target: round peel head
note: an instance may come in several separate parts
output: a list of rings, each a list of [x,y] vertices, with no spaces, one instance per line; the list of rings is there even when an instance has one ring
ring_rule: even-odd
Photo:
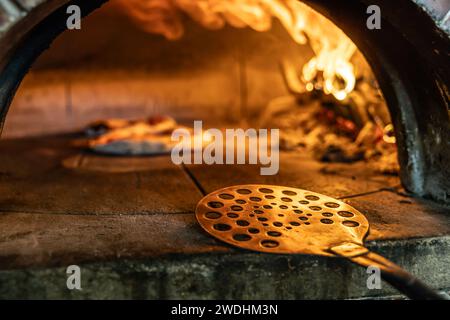
[[[369,223],[363,214],[345,203],[330,197],[309,191],[295,188],[267,185],[241,185],[224,188],[210,193],[199,202],[196,208],[196,217],[201,226],[210,234],[218,239],[235,246],[246,249],[263,252],[285,254],[316,254],[330,256],[334,255],[328,249],[342,243],[354,243],[362,246],[364,238],[369,231]]]

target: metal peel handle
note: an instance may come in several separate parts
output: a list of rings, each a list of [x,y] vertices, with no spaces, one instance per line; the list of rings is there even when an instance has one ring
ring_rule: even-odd
[[[371,252],[366,248],[357,244],[351,243],[346,243],[330,248],[330,251],[341,257],[344,257],[357,264],[364,267],[374,266],[379,268],[381,272],[381,277],[387,282],[411,299],[420,300],[448,300],[448,297],[443,296],[403,269],[385,258],[375,253]]]

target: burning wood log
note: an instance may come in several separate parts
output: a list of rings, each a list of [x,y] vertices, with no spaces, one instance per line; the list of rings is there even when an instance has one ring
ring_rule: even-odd
[[[362,77],[358,80],[354,90],[343,99],[339,100],[333,95],[325,93],[321,84],[324,80],[320,73],[316,74],[317,79],[311,82],[315,84],[309,91],[296,69],[294,64],[286,60],[281,63],[282,74],[288,91],[291,95],[277,98],[270,102],[260,117],[260,124],[272,126],[280,128],[280,146],[286,150],[292,150],[298,148],[305,148],[311,152],[313,156],[320,161],[329,162],[350,162],[375,159],[372,167],[377,171],[388,174],[396,174],[399,168],[396,158],[395,141],[393,134],[393,127],[389,123],[389,115],[384,101],[376,88],[370,85],[371,79]]]

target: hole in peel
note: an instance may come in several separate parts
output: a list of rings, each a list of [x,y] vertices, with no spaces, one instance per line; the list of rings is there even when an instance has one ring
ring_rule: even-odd
[[[289,196],[293,196],[297,195],[297,193],[289,190],[283,190],[282,193]]]
[[[271,240],[262,240],[261,243],[262,246],[268,248],[274,248],[279,246],[279,243],[277,241]]]
[[[285,202],[292,202],[292,199],[286,197],[282,197],[281,200]]]
[[[342,217],[349,218],[354,216],[354,214],[348,211],[340,211],[339,210],[338,215]]]
[[[328,202],[324,204],[326,205],[325,206],[329,207],[330,208],[338,208],[340,205],[336,203],[332,202]]]
[[[229,213],[226,215],[230,218],[237,218],[239,215],[235,213]]]
[[[333,220],[329,219],[321,219],[321,221],[320,219],[321,223],[326,224],[333,224]]]
[[[233,211],[242,211],[243,209],[244,208],[238,205],[234,205],[230,207]]]
[[[237,220],[236,223],[237,225],[242,226],[247,226],[251,224],[247,221],[245,220],[244,220]]]
[[[224,204],[220,202],[216,201],[210,201],[212,202],[208,202],[208,206],[212,208],[220,208],[224,206]]]
[[[260,207],[258,206],[254,206],[255,207],[252,207],[256,209]]]
[[[269,225],[267,223],[263,223],[262,225],[267,227]]]
[[[309,208],[314,211],[319,211],[323,209],[319,206],[310,206]]]
[[[278,206],[282,209],[288,209],[288,206],[284,205],[283,205]]]
[[[302,217],[304,216],[298,218],[303,221],[307,221],[309,219],[306,217]]]
[[[255,228],[250,228],[249,227],[248,232],[252,234],[256,234],[260,232],[259,229]]]
[[[268,221],[268,219],[264,217],[258,217],[257,219],[262,222]]]
[[[275,205],[274,206],[278,204],[274,202],[272,202],[271,205]]]
[[[293,205],[292,207],[294,208],[298,208],[298,206]]]
[[[310,225],[310,222],[305,222],[305,225]]]
[[[307,217],[311,217],[313,215],[309,213],[305,215],[309,216]]]
[[[284,225],[280,222],[274,222],[273,225],[277,227],[281,227]]]
[[[319,197],[312,195],[309,195],[305,196],[306,199],[312,201],[316,201],[320,199]]]
[[[299,214],[303,213],[303,211],[297,209],[292,211],[294,211],[294,213]]]
[[[296,226],[300,226],[300,223],[295,221],[292,221],[288,223],[292,224],[290,225]]]
[[[281,233],[277,231],[271,231],[267,232],[268,235],[274,237],[280,237],[281,235]]]
[[[226,200],[234,199],[234,196],[233,195],[224,193],[225,194],[220,194],[219,197]]]
[[[293,227],[287,226],[286,229],[291,230],[292,228]]]
[[[266,194],[270,193],[274,193],[272,192],[274,191],[268,188],[259,188],[261,189],[257,189],[262,193],[266,193]]]
[[[245,200],[239,199],[234,201],[237,203],[240,204],[244,204],[247,202]]]
[[[333,214],[329,212],[326,212],[322,213],[322,216],[327,217],[332,217],[333,215]]]
[[[247,189],[238,189],[236,192],[240,194],[247,195],[245,194],[250,194],[251,192],[251,190]]]
[[[262,214],[265,212],[261,210],[254,210],[254,213],[258,214]]]
[[[284,217],[284,214],[278,214],[279,217]]]
[[[250,236],[246,234],[235,234],[234,236],[233,234],[233,239],[237,241],[247,241],[251,240],[251,236]]]
[[[262,200],[262,199],[258,197],[251,197],[249,198],[251,201],[258,202]]]
[[[223,215],[218,212],[209,212],[205,214],[205,217],[209,219],[217,219],[221,217]]]
[[[304,205],[309,204],[309,201],[304,200],[300,200],[299,203]]]
[[[263,208],[268,209],[272,209],[273,207],[269,205],[264,205]]]
[[[216,230],[221,231],[227,231],[231,230],[231,226],[227,225],[228,224],[218,223],[220,224],[216,224],[212,227]]]
[[[266,195],[265,198],[268,199],[275,199],[275,196],[271,195]]]
[[[250,217],[254,217],[256,215],[252,214],[249,214]]]
[[[346,220],[342,222],[343,225],[349,227],[355,227],[359,226],[359,223],[354,221],[348,220]]]

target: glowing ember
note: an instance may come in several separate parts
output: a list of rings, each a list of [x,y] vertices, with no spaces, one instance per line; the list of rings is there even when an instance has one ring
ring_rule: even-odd
[[[357,48],[348,37],[330,21],[307,6],[296,0],[116,0],[137,25],[147,32],[161,34],[170,40],[176,40],[183,36],[184,32],[181,13],[185,13],[198,23],[208,29],[219,29],[228,24],[237,28],[249,27],[260,32],[269,30],[272,25],[272,18],[278,19],[296,43],[303,44],[308,42],[316,55],[303,68],[303,77],[307,90],[311,91],[314,87],[321,89],[327,94],[332,94],[337,100],[344,100],[355,87],[355,78],[353,66],[350,60]]]

